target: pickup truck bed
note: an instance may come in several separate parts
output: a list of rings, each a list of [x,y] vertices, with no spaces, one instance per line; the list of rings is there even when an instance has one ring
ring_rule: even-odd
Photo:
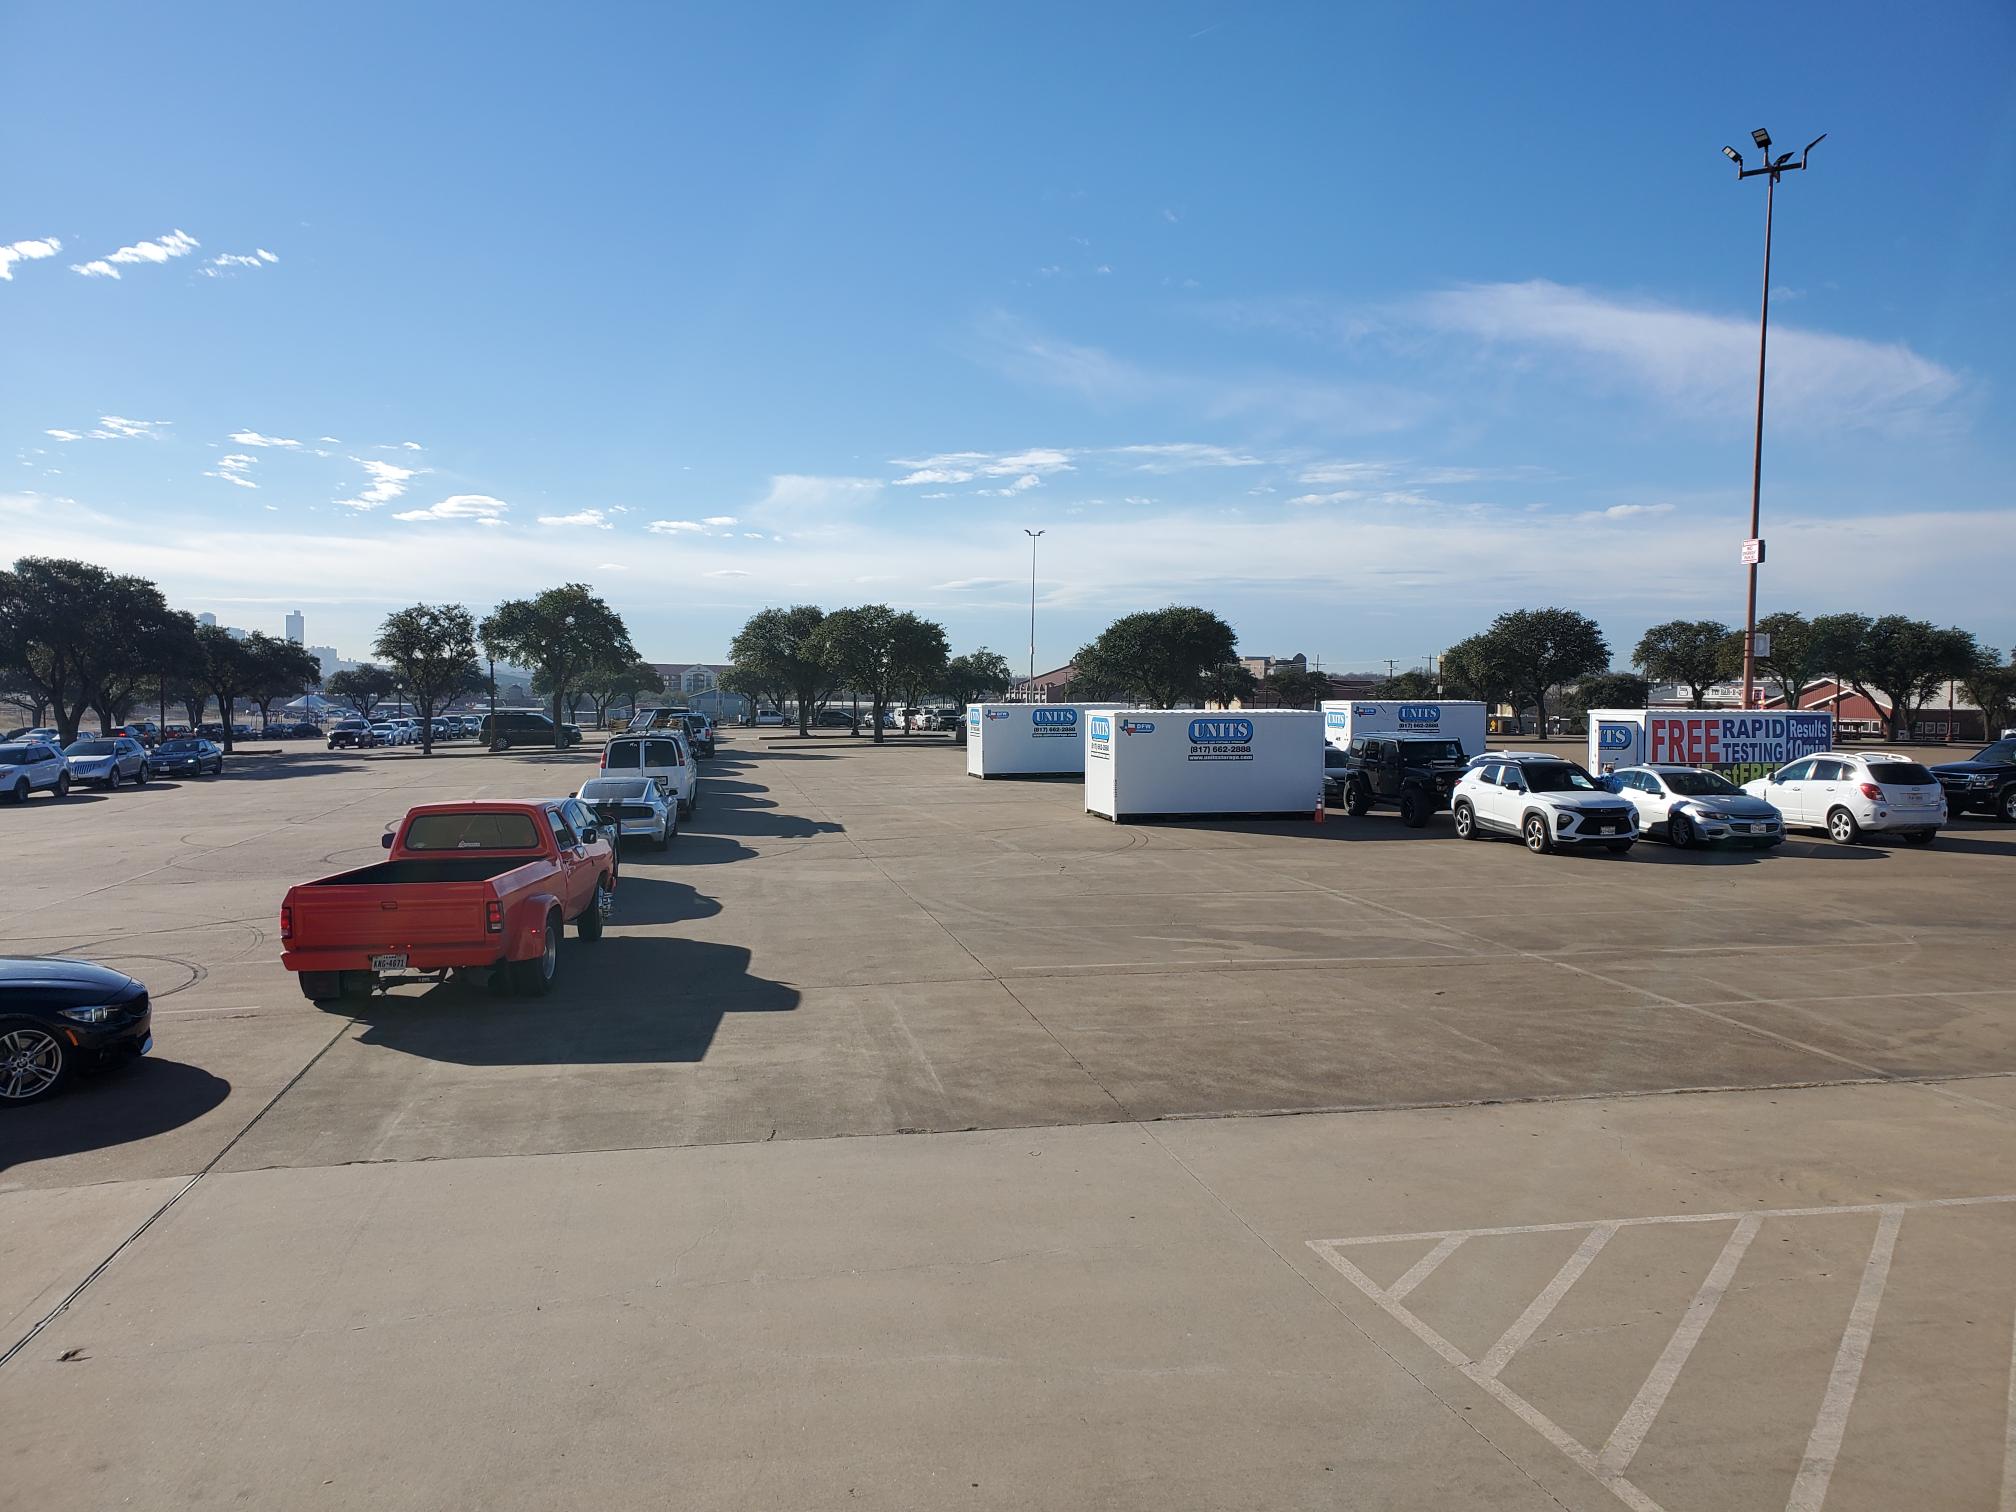
[[[391,860],[299,884],[308,888],[473,882],[488,881],[526,864],[522,856],[449,856],[440,858]]]

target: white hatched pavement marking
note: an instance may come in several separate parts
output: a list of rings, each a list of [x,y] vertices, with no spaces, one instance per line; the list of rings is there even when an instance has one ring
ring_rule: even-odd
[[[1877,1230],[1786,1512],[1820,1512],[1859,1383],[1903,1216],[1907,1211],[2016,1203],[2016,1194],[1896,1202],[1619,1218],[1363,1236],[1306,1242],[1312,1250],[1433,1351],[1530,1426],[1634,1512],[1666,1512],[1659,1503],[1622,1473],[1645,1438],[1763,1220],[1867,1213],[1878,1215]],[[1656,1364],[1598,1454],[1497,1378],[1619,1228],[1729,1221],[1737,1226]],[[1464,1241],[1472,1238],[1583,1231],[1583,1243],[1482,1361],[1474,1360],[1400,1302]],[[1391,1287],[1384,1288],[1340,1252],[1345,1247],[1429,1239],[1439,1242]],[[2016,1512],[2016,1337],[2012,1337],[2012,1358],[2000,1512]]]

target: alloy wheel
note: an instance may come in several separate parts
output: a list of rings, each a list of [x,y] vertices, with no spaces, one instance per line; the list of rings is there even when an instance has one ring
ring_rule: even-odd
[[[36,1027],[22,1027],[0,1034],[0,1101],[26,1102],[46,1094],[61,1077],[64,1064],[62,1045],[53,1034]]]

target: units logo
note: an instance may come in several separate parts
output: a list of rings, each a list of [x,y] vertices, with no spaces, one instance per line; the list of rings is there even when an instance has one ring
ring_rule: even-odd
[[[1327,728],[1336,729],[1347,729],[1349,724],[1349,717],[1343,710],[1330,710],[1325,712],[1325,723]]]
[[[1404,704],[1399,706],[1397,713],[1398,722],[1403,727],[1432,727],[1439,726],[1440,718],[1440,706],[1435,704]]]
[[[1110,745],[1112,733],[1112,718],[1105,714],[1094,714],[1088,722],[1089,744],[1087,755],[1091,758],[1110,759]]]
[[[1248,718],[1208,717],[1191,720],[1188,731],[1191,748],[1186,759],[1193,761],[1252,761],[1253,722]]]
[[[1037,707],[1032,710],[1032,736],[1037,738],[1050,737],[1077,738],[1078,711],[1071,708],[1055,708]]]
[[[1631,726],[1606,721],[1598,726],[1598,747],[1600,751],[1619,751],[1633,749],[1635,742],[1635,731]]]
[[[968,723],[970,731],[978,733],[982,726],[982,711],[980,707],[976,706],[968,710]]]

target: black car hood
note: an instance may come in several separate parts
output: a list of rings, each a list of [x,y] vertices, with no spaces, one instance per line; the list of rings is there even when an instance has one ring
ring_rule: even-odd
[[[2016,777],[2016,769],[2005,763],[1995,763],[1970,760],[1931,765],[1930,769],[1936,776],[1940,774],[1969,775],[1984,773],[2007,773]]]
[[[0,958],[0,1011],[10,1005],[54,1007],[83,1006],[119,1001],[145,991],[144,986],[125,974],[92,963],[58,958]]]

